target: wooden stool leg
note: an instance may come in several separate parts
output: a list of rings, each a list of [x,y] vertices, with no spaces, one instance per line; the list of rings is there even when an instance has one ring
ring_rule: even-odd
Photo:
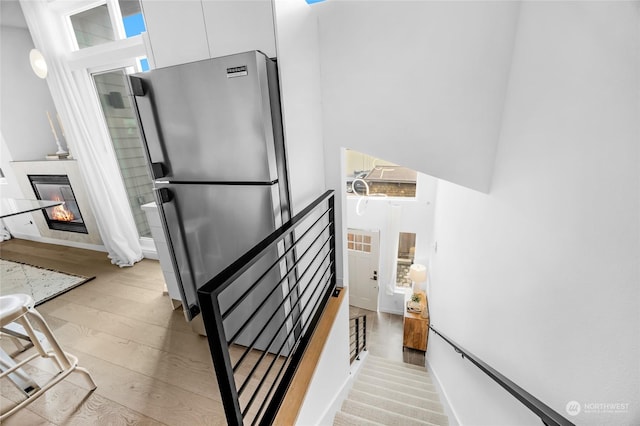
[[[87,369],[77,366],[77,358],[71,356],[63,351],[48,325],[39,312],[32,308],[30,308],[28,314],[34,321],[37,325],[39,330],[45,335],[47,340],[51,346],[55,356],[59,363],[61,363],[63,370],[70,369],[80,371],[87,379],[91,390],[95,389],[97,386]],[[69,359],[73,359],[73,362]]]
[[[20,324],[27,334],[32,343],[36,348],[40,356],[44,357],[48,356],[45,349],[40,342],[31,324],[25,315],[15,320],[19,324]]]
[[[72,367],[71,362],[59,344],[45,320],[34,308],[29,308],[27,316],[32,320],[33,320],[40,332],[44,334],[56,357],[62,368],[66,370]],[[46,354],[42,356],[47,356]]]
[[[82,367],[76,366],[75,370],[80,372],[84,375],[88,382],[90,387],[90,390],[93,390],[97,388],[97,384],[94,381],[88,370]]]
[[[33,393],[29,393],[27,398],[6,412],[0,414],[0,423],[4,420],[42,395],[49,389],[64,379],[70,374],[75,371],[82,373],[86,378],[90,386],[90,390],[94,390],[97,386],[90,374],[86,369],[78,366],[78,359],[73,355],[64,351],[46,322],[40,313],[32,307],[32,301],[25,302],[22,316],[17,318],[14,315],[11,320],[21,325],[28,337],[36,348],[37,352],[4,370],[0,375],[0,379],[19,370],[24,365],[38,357],[53,358],[61,372],[55,376],[44,385]],[[44,338],[42,342],[37,338],[36,329],[38,334],[42,334]]]

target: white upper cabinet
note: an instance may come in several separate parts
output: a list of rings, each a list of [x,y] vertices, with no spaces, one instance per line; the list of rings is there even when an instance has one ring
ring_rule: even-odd
[[[211,57],[216,57],[253,50],[260,50],[269,57],[276,57],[274,22],[272,4],[270,0],[239,1],[235,0],[202,0],[202,5],[206,27],[210,53]]]
[[[209,52],[206,29],[202,9],[202,4],[200,0],[176,1],[141,0],[141,2],[151,49],[149,53],[153,58],[156,68],[196,61],[209,58]]]
[[[157,68],[258,49],[270,57],[276,57],[274,22],[272,4],[271,0],[161,0],[141,0],[147,30],[150,50],[149,55]]]

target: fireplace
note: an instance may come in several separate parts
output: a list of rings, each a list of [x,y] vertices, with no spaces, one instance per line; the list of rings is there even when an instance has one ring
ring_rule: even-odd
[[[43,210],[43,214],[49,229],[87,234],[88,232],[75,196],[74,192],[67,175],[27,175],[37,199],[44,200],[64,201],[63,205],[53,207]]]

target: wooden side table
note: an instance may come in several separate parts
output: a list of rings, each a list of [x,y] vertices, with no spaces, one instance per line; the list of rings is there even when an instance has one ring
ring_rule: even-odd
[[[427,346],[428,334],[429,318],[422,318],[420,314],[407,312],[405,308],[403,323],[403,350],[405,347],[420,350],[426,352]]]

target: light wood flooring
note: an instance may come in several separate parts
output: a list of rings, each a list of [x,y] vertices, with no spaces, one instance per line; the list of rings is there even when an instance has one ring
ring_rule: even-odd
[[[120,424],[169,425],[226,425],[206,338],[193,333],[180,310],[172,311],[168,297],[163,294],[163,280],[158,261],[146,259],[129,268],[120,268],[111,264],[105,253],[15,239],[0,243],[0,257],[19,262],[97,278],[38,307],[65,350],[77,356],[81,365],[89,370],[98,386],[94,392],[88,391],[83,376],[74,373],[30,405],[5,421],[5,425],[116,425]],[[7,380],[2,380],[0,403],[4,410],[22,397]],[[27,370],[38,382],[55,372],[49,360],[32,363]],[[1,345],[9,352],[15,348],[6,338]]]
[[[425,367],[425,353],[421,351],[409,348],[403,349],[403,319],[402,315],[398,315],[380,312],[376,312],[352,306],[350,306],[350,317],[366,315],[367,319],[367,348],[370,354],[376,356],[392,360]]]

